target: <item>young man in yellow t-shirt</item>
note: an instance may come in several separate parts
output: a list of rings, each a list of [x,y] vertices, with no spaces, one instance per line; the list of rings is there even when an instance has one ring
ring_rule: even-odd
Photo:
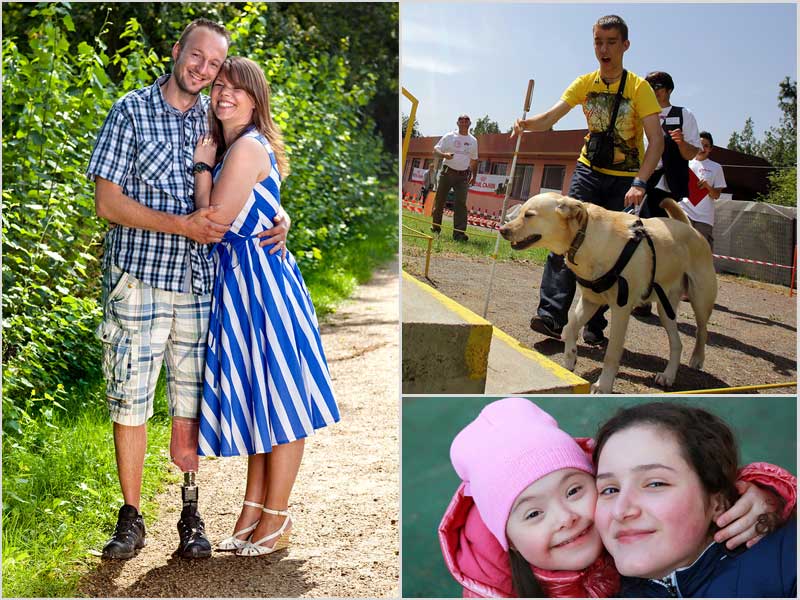
[[[611,165],[603,168],[591,164],[584,143],[568,192],[569,196],[613,210],[640,204],[643,200],[647,183],[663,152],[663,135],[659,120],[660,107],[651,86],[642,78],[628,71],[613,131],[614,145]],[[590,133],[604,132],[608,129],[616,96],[623,73],[623,54],[630,46],[627,24],[615,14],[599,18],[593,29],[595,55],[599,63],[599,70],[578,77],[566,90],[559,101],[548,110],[525,120],[517,119],[512,136],[525,131],[547,131],[578,104],[582,104]],[[540,303],[530,325],[533,330],[560,339],[575,292],[575,275],[565,267],[563,256],[549,253],[540,288]],[[607,306],[597,310],[584,329],[584,341],[590,345],[601,345],[607,341],[603,333],[607,322],[603,315]],[[644,146],[644,134],[648,140],[646,152]]]

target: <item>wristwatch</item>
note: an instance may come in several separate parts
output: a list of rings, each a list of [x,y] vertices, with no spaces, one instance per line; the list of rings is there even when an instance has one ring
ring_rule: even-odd
[[[192,173],[197,174],[206,171],[212,172],[212,167],[206,163],[202,162],[198,162],[193,164]]]
[[[648,188],[647,187],[647,182],[635,176],[631,184],[631,187],[638,187],[644,189]]]

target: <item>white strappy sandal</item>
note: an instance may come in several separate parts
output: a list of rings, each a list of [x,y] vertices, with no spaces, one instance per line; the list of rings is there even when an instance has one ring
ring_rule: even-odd
[[[248,541],[236,552],[237,556],[260,556],[269,554],[288,547],[289,543],[289,537],[291,532],[286,530],[287,525],[291,522],[291,517],[288,510],[275,510],[264,507],[261,511],[271,514],[285,517],[281,527],[276,531],[254,542]],[[260,545],[276,538],[278,538],[272,547]]]
[[[231,536],[219,542],[217,546],[217,550],[222,551],[236,551],[247,545],[250,536],[248,535],[246,539],[240,539],[240,535],[248,534],[254,531],[261,519],[257,519],[252,524],[236,532]],[[242,505],[263,509],[263,504],[245,500]]]

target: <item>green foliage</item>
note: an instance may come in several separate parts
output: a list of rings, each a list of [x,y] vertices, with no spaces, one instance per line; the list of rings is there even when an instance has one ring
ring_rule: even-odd
[[[741,132],[732,131],[728,144],[728,149],[756,156],[759,156],[760,148],[759,144],[755,137],[752,118],[748,117]]]
[[[793,207],[797,206],[797,167],[790,167],[775,170],[769,174],[769,193],[759,196],[756,200],[778,205]]]
[[[3,463],[3,589],[5,597],[75,597],[77,581],[92,561],[87,554],[88,549],[100,550],[113,529],[117,512],[122,503],[116,476],[114,446],[107,416],[102,408],[102,395],[97,389],[94,394],[95,408],[70,419],[56,418],[51,426],[33,436],[22,436],[5,449]],[[163,487],[166,472],[167,457],[162,450],[169,441],[169,420],[162,414],[152,419],[148,428],[149,450],[145,459],[143,498],[152,499]],[[147,520],[157,514],[158,508],[151,499],[140,507]]]
[[[748,117],[741,132],[734,131],[729,139],[728,148],[764,158],[777,167],[792,167],[796,165],[797,126],[797,104],[796,81],[792,81],[787,77],[779,84],[778,105],[782,112],[780,124],[769,128],[766,132],[762,140],[758,140],[754,133],[754,124],[752,118]]]
[[[334,252],[323,268],[311,269],[304,273],[304,278],[313,299],[316,312],[320,318],[333,311],[337,305],[352,294],[356,286],[367,281],[375,267],[393,258],[398,251],[397,226],[397,189],[383,190],[381,199],[375,209],[375,222],[363,231],[354,236],[351,242]]]
[[[762,140],[757,140],[754,134],[752,118],[748,117],[742,132],[732,132],[727,148],[764,158],[778,168],[769,174],[769,192],[765,195],[759,196],[757,200],[785,206],[796,206],[797,194],[797,83],[787,76],[779,85],[778,105],[782,113],[780,124],[767,130]]]
[[[98,377],[99,350],[91,335],[98,319],[99,246],[104,228],[95,216],[92,189],[84,174],[98,127],[98,116],[108,112],[116,96],[137,85],[136,78],[148,78],[163,67],[163,62],[146,50],[137,34],[138,24],[131,20],[122,35],[130,40],[122,51],[109,58],[99,37],[95,48],[85,43],[71,49],[65,32],[75,28],[67,7],[50,3],[30,12],[39,24],[26,32],[24,45],[30,52],[23,54],[12,29],[3,39],[3,102],[4,122],[3,201],[3,361],[5,368],[3,403],[4,431],[14,434],[25,419],[35,419],[42,405],[71,411],[75,406],[63,406],[70,388],[79,388]],[[123,62],[129,71],[120,89],[112,85],[103,67]]]
[[[472,135],[477,136],[485,134],[494,134],[501,133],[498,123],[490,119],[490,118],[487,114],[486,116],[479,118],[471,131]]]
[[[415,117],[411,132],[411,138],[421,137],[422,135],[419,128],[419,124],[417,119]],[[402,117],[402,138],[405,139],[406,132],[408,128],[409,118],[411,118],[407,115],[403,114]]]

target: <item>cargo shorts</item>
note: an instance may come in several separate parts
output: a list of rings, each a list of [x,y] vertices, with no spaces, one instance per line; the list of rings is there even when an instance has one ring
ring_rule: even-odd
[[[198,419],[202,395],[206,345],[211,301],[211,294],[202,295],[167,291],[153,288],[115,266],[111,266],[103,273],[103,319],[96,331],[96,336],[103,342],[103,370],[107,385],[106,394],[109,413],[113,422],[129,426],[143,425],[153,415],[155,390],[163,362],[166,361],[167,396],[170,416]]]

